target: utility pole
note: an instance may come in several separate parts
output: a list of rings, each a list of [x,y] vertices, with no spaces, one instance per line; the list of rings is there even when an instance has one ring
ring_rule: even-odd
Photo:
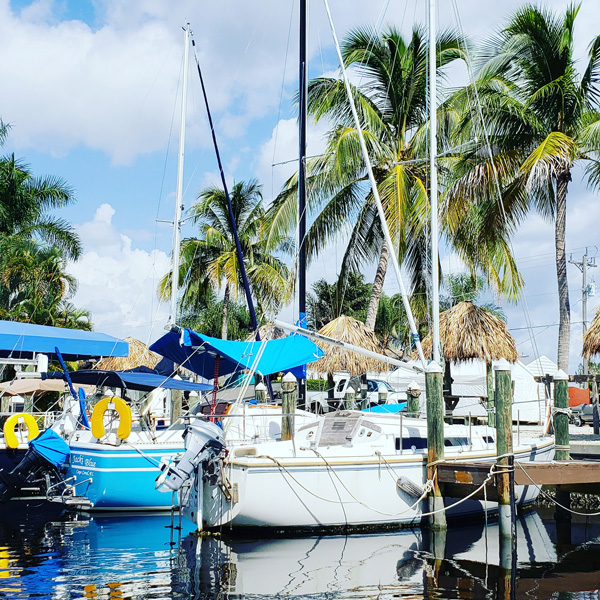
[[[586,332],[588,324],[587,319],[587,297],[593,295],[591,287],[593,286],[587,284],[587,267],[596,267],[595,256],[588,260],[588,250],[586,246],[586,251],[582,258],[582,262],[575,261],[571,258],[569,259],[569,263],[573,264],[579,268],[582,273],[583,278],[582,285],[582,314],[583,320],[582,325],[584,336]],[[584,359],[583,368],[583,374],[588,375],[588,361]]]

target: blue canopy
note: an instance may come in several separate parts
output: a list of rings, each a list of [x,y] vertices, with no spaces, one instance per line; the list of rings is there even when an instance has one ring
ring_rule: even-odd
[[[4,358],[31,359],[34,353],[48,354],[52,359],[56,358],[55,349],[57,346],[65,360],[71,361],[103,356],[120,357],[128,356],[129,346],[127,342],[102,333],[8,321],[0,321],[0,357]]]
[[[407,402],[400,402],[396,404],[382,404],[374,406],[370,408],[363,409],[362,412],[387,413],[398,413],[403,411],[407,407]]]
[[[218,372],[219,376],[247,369],[253,370],[263,376],[282,371],[286,371],[300,365],[315,361],[324,355],[323,351],[314,343],[304,336],[292,335],[285,338],[267,341],[237,341],[223,340],[199,334],[188,329],[182,329],[180,333],[170,332],[166,334],[150,346],[151,350],[198,374],[207,379],[214,379],[216,356],[220,357]]]
[[[151,391],[159,387],[187,391],[195,391],[200,392],[212,390],[213,386],[208,384],[196,383],[170,378],[148,369],[141,371],[125,371],[83,370],[68,372],[73,383],[112,387],[135,390]],[[67,376],[62,372],[54,372],[43,375],[43,378],[63,379]]]

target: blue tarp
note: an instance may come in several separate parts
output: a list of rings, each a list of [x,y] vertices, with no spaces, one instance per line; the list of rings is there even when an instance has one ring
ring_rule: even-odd
[[[30,441],[29,444],[36,452],[53,465],[59,467],[64,463],[69,456],[70,452],[70,447],[56,432],[51,429],[47,429],[35,439]]]
[[[119,339],[102,333],[8,321],[0,321],[0,357],[7,358],[32,358],[34,353],[44,353],[55,359],[55,347],[59,348],[65,360],[71,361],[103,356],[123,357],[129,354],[129,343]]]
[[[181,333],[169,332],[150,346],[151,350],[198,374],[207,379],[214,379],[216,357],[220,356],[219,367],[219,376],[250,368],[263,376],[282,371],[286,371],[300,365],[312,362],[323,356],[323,352],[317,345],[307,338],[299,335],[290,336],[281,339],[266,341],[248,341],[248,342],[224,340],[199,334],[188,329],[182,329]]]
[[[134,390],[151,391],[159,387],[188,391],[195,391],[199,392],[212,390],[214,386],[207,384],[190,382],[166,377],[150,370],[140,372],[131,371],[78,370],[69,373],[73,383],[122,388]],[[61,372],[44,374],[43,378],[54,378],[65,379],[65,374]]]
[[[375,406],[371,408],[363,409],[362,412],[387,413],[398,413],[405,409],[407,405],[407,402],[400,402],[396,404],[382,404]]]

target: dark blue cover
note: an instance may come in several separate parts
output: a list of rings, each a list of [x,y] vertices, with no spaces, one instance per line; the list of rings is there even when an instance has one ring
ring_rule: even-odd
[[[32,358],[34,353],[41,353],[49,355],[52,359],[56,359],[55,349],[58,345],[65,360],[71,361],[103,356],[108,357],[123,357],[129,355],[129,346],[127,342],[102,333],[8,321],[0,321],[0,356],[15,358]]]
[[[122,388],[143,391],[151,391],[159,387],[187,391],[195,391],[199,392],[212,390],[213,386],[209,384],[195,383],[166,377],[148,369],[147,371],[115,371],[93,370],[83,370],[68,372],[73,383]],[[43,378],[56,378],[65,379],[65,374],[60,372],[43,374]]]
[[[59,467],[64,464],[69,456],[70,452],[69,446],[56,432],[51,429],[47,429],[43,433],[33,440],[29,441],[29,446],[34,449],[36,453],[40,455],[47,461],[53,465]]]
[[[263,375],[289,370],[297,366],[318,360],[324,353],[316,344],[304,336],[296,335],[269,341],[238,341],[224,340],[203,335],[188,329],[183,329],[178,333],[171,331],[149,346],[151,350],[198,374],[207,379],[214,379],[216,356],[220,357],[219,366],[219,376],[247,369],[251,370]]]

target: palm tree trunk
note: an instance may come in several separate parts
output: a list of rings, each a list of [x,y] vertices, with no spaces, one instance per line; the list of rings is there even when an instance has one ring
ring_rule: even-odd
[[[378,309],[379,304],[383,289],[383,285],[385,278],[390,251],[386,243],[383,241],[378,265],[373,285],[365,324],[369,329],[374,330],[375,326]]]
[[[570,307],[567,276],[567,267],[565,249],[566,221],[566,201],[568,184],[571,180],[570,169],[559,175],[556,188],[557,202],[555,225],[556,264],[559,302],[559,323],[558,346],[558,367],[568,374],[570,341]]]
[[[228,308],[230,293],[230,288],[229,284],[226,284],[225,289],[223,301],[223,310],[222,325],[221,338],[225,340],[227,339],[228,329]]]

